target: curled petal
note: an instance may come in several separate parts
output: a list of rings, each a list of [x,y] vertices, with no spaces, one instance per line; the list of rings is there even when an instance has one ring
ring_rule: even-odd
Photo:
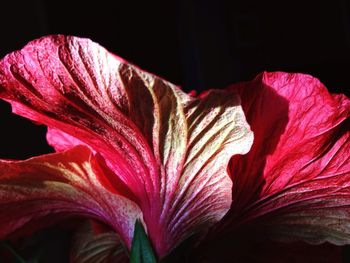
[[[350,128],[349,124],[350,106],[350,100],[342,95],[330,95],[327,90],[318,80],[307,75],[279,73],[264,73],[252,82],[231,87],[232,90],[238,91],[242,98],[242,105],[256,138],[251,151],[248,155],[233,157],[231,169],[234,182],[233,203],[230,215],[224,225],[229,226],[231,230],[236,229],[242,224],[254,221],[265,236],[278,240],[290,241],[301,240],[314,244],[319,244],[327,241],[338,245],[350,243]]]
[[[140,209],[136,204],[120,193],[112,193],[103,187],[99,179],[105,173],[107,168],[93,155],[89,149],[83,146],[79,146],[75,148],[61,153],[51,154],[22,161],[0,161],[0,238],[2,239],[13,232],[25,227],[38,227],[36,223],[46,224],[44,219],[49,218],[51,223],[52,218],[58,219],[69,216],[85,216],[97,219],[107,224],[120,234],[126,245],[130,246],[133,234],[133,227],[135,220],[142,217]]]

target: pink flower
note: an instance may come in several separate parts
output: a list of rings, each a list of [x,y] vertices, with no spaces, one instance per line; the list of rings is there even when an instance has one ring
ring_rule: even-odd
[[[0,63],[0,96],[11,103],[15,113],[48,126],[47,140],[58,152],[24,161],[0,161],[0,239],[12,233],[35,228],[69,216],[83,216],[97,220],[110,227],[114,232],[94,232],[91,226],[84,226],[74,250],[73,262],[97,262],[93,251],[104,239],[103,262],[125,260],[125,255],[111,255],[123,241],[130,249],[135,220],[141,219],[159,260],[164,257],[183,241],[195,233],[195,240],[190,244],[191,262],[290,262],[340,262],[340,248],[331,245],[350,244],[350,128],[349,124],[350,100],[342,95],[331,95],[319,81],[307,75],[280,73],[263,73],[251,82],[234,85],[224,90],[209,91],[195,98],[182,92],[179,88],[124,61],[89,40],[62,36],[50,36],[31,42],[24,49],[6,56]],[[249,125],[254,133],[254,144],[249,152],[253,138]]]

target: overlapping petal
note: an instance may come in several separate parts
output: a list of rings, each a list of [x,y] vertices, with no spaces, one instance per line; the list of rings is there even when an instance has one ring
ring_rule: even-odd
[[[199,98],[191,97],[172,84],[141,70],[136,67],[109,53],[102,47],[86,39],[61,36],[50,36],[31,42],[24,49],[6,56],[0,63],[0,96],[10,102],[15,113],[49,126],[48,139],[50,144],[60,151],[79,144],[85,144],[106,159],[107,165],[113,170],[99,179],[101,184],[112,193],[116,189],[122,189],[123,194],[138,204],[141,208],[148,233],[157,253],[161,257],[200,226],[205,226],[221,219],[228,210],[231,203],[231,181],[226,171],[227,164],[232,155],[246,153],[250,148],[252,141],[252,134],[246,121],[237,94],[225,91],[212,91]]]
[[[111,262],[125,263],[129,262],[127,253],[124,249],[123,244],[117,234],[111,230],[102,232],[94,232],[91,224],[87,222],[83,224],[75,236],[72,243],[73,243],[71,251],[71,262],[80,263],[106,263]]]
[[[256,138],[251,151],[245,156],[233,157],[231,171],[234,183],[233,194],[233,203],[230,214],[223,225],[234,231],[246,224],[254,225],[254,229],[263,233],[263,236],[278,240],[288,241],[301,240],[313,244],[319,244],[326,241],[339,245],[350,243],[350,130],[349,122],[350,100],[342,95],[331,95],[318,80],[307,75],[280,73],[264,73],[251,82],[230,87],[242,96],[242,105]]]
[[[105,176],[107,167],[85,146],[78,146],[70,150],[60,153],[50,154],[39,157],[35,157],[24,161],[0,161],[0,226],[0,238],[4,238],[8,235],[24,227],[36,228],[69,216],[82,216],[96,219],[107,224],[121,235],[127,246],[131,245],[135,220],[143,217],[140,208],[126,196],[124,196],[115,189],[115,193],[109,192],[100,182],[100,178]]]

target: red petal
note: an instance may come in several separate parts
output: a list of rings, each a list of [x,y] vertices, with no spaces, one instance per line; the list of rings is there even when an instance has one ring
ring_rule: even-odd
[[[22,161],[0,161],[0,239],[28,224],[33,226],[44,218],[55,219],[65,216],[87,216],[101,221],[110,226],[119,233],[129,247],[131,243],[135,220],[141,217],[141,212],[136,204],[119,194],[114,194],[106,190],[99,182],[98,178],[100,173],[104,174],[106,167],[100,164],[88,148],[81,146],[68,151],[57,154],[51,154]]]
[[[40,39],[29,44],[22,50],[9,55],[0,63],[0,95],[10,101],[15,112],[49,126],[48,140],[58,151],[81,143],[86,144],[105,158],[107,163],[113,170],[114,174],[106,174],[98,180],[108,189],[113,192],[113,188],[124,189],[123,193],[138,203],[142,210],[148,233],[159,256],[162,256],[199,227],[208,225],[221,219],[231,205],[231,181],[226,171],[228,161],[233,154],[248,152],[252,142],[252,134],[247,124],[237,95],[231,92],[221,91],[211,92],[197,100],[181,91],[178,87],[125,62],[89,40],[62,36],[53,36]]]
[[[259,218],[255,223],[261,225],[260,229],[266,235],[276,239],[291,240],[301,240],[317,244],[327,241],[336,244],[350,244],[350,134],[349,130],[350,100],[341,95],[330,95],[327,90],[318,80],[307,75],[279,73],[265,73],[250,83],[245,83],[231,88],[241,94],[243,108],[255,134],[255,141],[249,155],[233,157],[231,169],[234,182],[234,188],[233,195],[234,201],[230,215],[225,225],[230,224],[231,229],[237,228],[242,223]]]

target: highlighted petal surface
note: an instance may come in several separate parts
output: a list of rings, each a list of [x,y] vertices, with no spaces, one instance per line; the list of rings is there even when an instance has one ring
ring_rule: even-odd
[[[49,127],[48,126],[46,137],[47,140],[54,149],[58,152],[62,151],[67,150],[75,146],[82,145],[86,145],[85,143],[75,137],[63,132],[60,130]]]
[[[350,243],[350,130],[349,122],[350,110],[350,100],[342,95],[330,95],[326,89],[318,80],[307,75],[279,73],[265,73],[250,83],[233,86],[231,90],[238,91],[242,98],[242,105],[252,129],[255,133],[255,140],[251,152],[245,156],[238,156],[233,158],[231,169],[234,185],[232,209],[225,224],[233,230],[245,223],[253,223],[264,235],[273,239],[287,241],[300,240],[317,245],[326,241],[339,245]]]
[[[9,55],[0,62],[0,96],[9,101],[16,113],[49,126],[48,141],[59,151],[81,143],[89,146],[93,151],[102,155],[113,172],[104,176],[103,185],[112,192],[114,188],[124,188],[123,193],[133,200],[141,207],[148,234],[158,256],[163,257],[177,244],[202,226],[207,226],[221,219],[229,209],[231,202],[231,180],[227,173],[227,164],[232,155],[246,153],[250,148],[253,137],[240,106],[240,100],[235,92],[219,91],[212,91],[199,98],[194,98],[181,91],[178,87],[140,69],[109,53],[102,47],[86,39],[60,36],[50,36],[31,42],[22,50]]]
[[[9,234],[24,227],[38,228],[38,223],[45,224],[45,218],[50,221],[69,216],[82,216],[94,218],[107,224],[120,234],[126,244],[130,246],[133,235],[134,221],[142,216],[139,207],[127,198],[119,194],[115,194],[108,191],[102,186],[98,179],[105,171],[106,167],[100,165],[99,161],[88,148],[80,146],[71,150],[56,154],[51,154],[22,161],[0,161],[0,239],[4,238]]]

